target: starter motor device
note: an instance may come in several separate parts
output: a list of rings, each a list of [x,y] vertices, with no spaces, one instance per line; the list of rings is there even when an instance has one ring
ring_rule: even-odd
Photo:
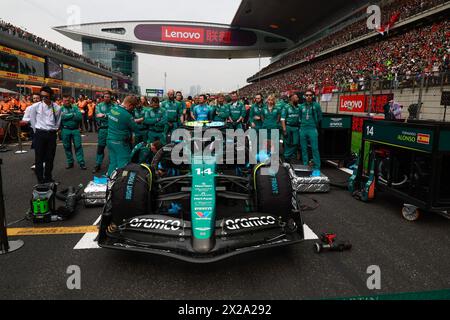
[[[315,243],[314,248],[315,252],[319,254],[328,251],[342,252],[347,251],[352,249],[352,245],[348,242],[337,241],[337,235],[335,234],[329,233],[326,233],[322,234],[320,239],[322,243]]]
[[[36,185],[33,189],[31,203],[31,213],[32,219],[34,223],[46,223],[52,221],[52,216],[55,215],[55,204],[57,188],[57,185],[53,183],[43,184]]]
[[[41,184],[35,186],[32,193],[31,206],[29,214],[30,219],[35,223],[48,223],[58,221],[63,221],[68,219],[76,213],[76,208],[77,204],[82,197],[81,192],[83,185],[79,185],[77,188],[69,187],[59,193],[57,190],[57,184],[53,183]],[[65,205],[56,209],[56,199],[63,201]]]

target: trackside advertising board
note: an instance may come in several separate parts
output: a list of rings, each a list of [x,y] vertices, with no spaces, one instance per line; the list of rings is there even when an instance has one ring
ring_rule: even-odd
[[[432,129],[420,128],[404,125],[400,125],[396,123],[380,121],[365,121],[363,127],[363,138],[369,141],[400,147],[423,152],[432,152],[434,140],[434,132]]]
[[[373,95],[371,100],[370,95],[356,95],[340,96],[340,112],[363,113],[367,112],[376,113],[384,113],[384,106],[390,101],[394,99],[394,94],[380,94],[378,95]],[[371,108],[368,107],[371,106]]]
[[[352,95],[350,96],[341,96],[340,99],[340,109],[339,107],[340,112],[365,113],[365,95]]]

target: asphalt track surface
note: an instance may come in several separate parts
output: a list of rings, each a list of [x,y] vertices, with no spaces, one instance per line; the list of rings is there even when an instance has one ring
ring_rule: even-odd
[[[320,204],[319,209],[304,212],[303,217],[306,224],[318,235],[323,232],[335,232],[341,240],[350,240],[354,247],[350,252],[317,254],[313,253],[313,240],[292,247],[252,253],[209,265],[194,265],[163,257],[101,249],[73,250],[83,235],[47,235],[11,237],[10,240],[21,239],[26,245],[19,251],[0,257],[0,299],[185,299],[189,300],[292,299],[320,299],[441,290],[450,288],[450,221],[433,214],[425,214],[420,221],[413,223],[406,222],[399,214],[403,203],[387,195],[380,195],[374,203],[363,203],[353,199],[349,193],[334,187],[329,194],[301,196],[304,204],[313,204],[307,197],[316,199]],[[0,155],[3,160],[2,170],[7,219],[11,222],[21,219],[27,210],[35,177],[30,168],[34,158],[34,153],[19,155],[9,152]],[[82,171],[77,167],[69,171],[65,170],[65,157],[62,146],[58,146],[54,176],[64,186],[86,184],[91,180],[96,150],[96,146],[89,143],[97,140],[94,133],[84,139],[88,144],[84,148],[89,171]],[[79,226],[91,226],[100,215],[102,209],[86,209],[82,205],[79,212],[72,220],[36,227]],[[81,267],[81,290],[68,290],[66,283],[68,276],[66,270],[71,264]],[[367,287],[367,268],[375,264],[381,268],[381,290],[370,291]],[[323,171],[335,182],[344,182],[348,176],[335,168],[327,168]],[[30,221],[23,221],[11,227],[34,227]]]

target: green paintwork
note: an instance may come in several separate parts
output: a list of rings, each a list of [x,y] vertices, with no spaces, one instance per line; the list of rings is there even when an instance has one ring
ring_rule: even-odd
[[[215,199],[216,189],[216,185],[215,181],[216,175],[216,167],[215,158],[194,157],[192,163],[192,177],[191,210],[193,234],[196,239],[203,240],[209,239],[213,236],[215,229],[216,197]]]

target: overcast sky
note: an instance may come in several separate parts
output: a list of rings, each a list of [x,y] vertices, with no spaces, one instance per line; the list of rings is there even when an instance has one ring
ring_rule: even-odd
[[[176,20],[230,24],[242,0],[110,0],[60,0],[56,1],[40,0],[0,0],[0,18],[27,30],[43,38],[57,43],[81,54],[81,44],[66,37],[51,29],[55,26],[73,24],[67,11],[73,4],[81,9],[81,23],[112,21],[141,20]],[[230,91],[246,84],[246,79],[259,70],[259,59],[237,59],[229,60],[176,58],[144,54],[139,54],[140,85],[143,91],[147,88],[164,88],[164,72],[167,72],[167,88],[181,89],[188,94],[191,85],[200,85],[204,92]],[[269,59],[265,58],[261,63],[262,67],[269,65]]]

